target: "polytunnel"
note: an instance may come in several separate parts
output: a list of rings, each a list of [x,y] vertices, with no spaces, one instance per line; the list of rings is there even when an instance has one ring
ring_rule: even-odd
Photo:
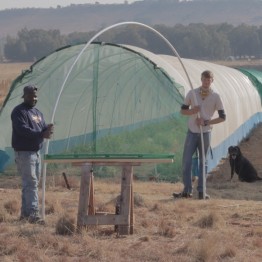
[[[183,68],[176,57],[164,55],[157,55],[141,48],[105,43],[92,43],[84,52],[69,75],[58,103],[54,121],[55,129],[54,135],[49,144],[49,154],[80,153],[175,153],[175,163],[155,166],[142,172],[157,174],[163,179],[172,180],[181,175],[181,159],[187,119],[179,113],[184,96],[190,87]],[[182,59],[194,87],[198,87],[200,83],[200,74],[207,69],[214,71],[215,79],[212,88],[219,92],[224,103],[227,118],[226,122],[213,127],[211,142],[213,157],[209,156],[209,170],[213,169],[226,154],[229,145],[238,144],[261,119],[261,105],[259,93],[247,76],[238,70],[206,62],[188,59]],[[33,84],[38,85],[38,94],[39,100],[37,106],[44,114],[46,122],[50,121],[55,103],[61,87],[73,62],[85,44],[80,44],[59,49],[33,64],[30,69],[22,73],[13,83],[0,112],[0,145],[1,155],[8,155],[9,161],[1,165],[6,165],[13,163],[13,152],[11,148],[11,124],[10,115],[13,108],[22,101],[21,97],[24,85]]]

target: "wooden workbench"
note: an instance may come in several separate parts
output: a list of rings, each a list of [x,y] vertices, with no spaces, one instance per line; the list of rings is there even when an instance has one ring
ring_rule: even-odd
[[[172,163],[174,160],[174,155],[168,154],[97,154],[93,155],[89,154],[72,154],[68,155],[44,155],[44,162],[49,163],[71,163],[76,166],[81,166],[82,172],[80,187],[77,222],[78,228],[91,225],[115,225],[120,235],[124,235],[133,234],[134,215],[133,180],[133,166],[137,166],[142,164],[155,163]],[[122,166],[121,187],[121,193],[117,203],[119,211],[117,214],[99,213],[95,213],[94,192],[94,182],[93,167],[94,165],[107,166],[111,165]]]

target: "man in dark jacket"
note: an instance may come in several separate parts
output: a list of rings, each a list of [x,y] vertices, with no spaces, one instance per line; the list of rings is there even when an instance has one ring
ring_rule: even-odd
[[[37,102],[37,87],[32,85],[24,86],[24,91],[23,96],[24,102],[14,108],[11,114],[12,126],[12,146],[15,152],[15,159],[18,171],[22,179],[22,202],[20,219],[26,219],[31,223],[39,223],[44,224],[44,222],[39,215],[38,196],[38,187],[41,171],[41,164],[40,149],[42,148],[44,139],[49,139],[53,132],[53,124],[46,125],[43,115],[35,106]]]

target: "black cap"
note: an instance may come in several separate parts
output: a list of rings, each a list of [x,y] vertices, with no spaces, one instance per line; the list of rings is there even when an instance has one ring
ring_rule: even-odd
[[[37,91],[37,87],[33,85],[27,85],[29,86],[25,86],[23,90],[23,94],[22,98],[25,98],[23,97],[27,94],[33,94]]]

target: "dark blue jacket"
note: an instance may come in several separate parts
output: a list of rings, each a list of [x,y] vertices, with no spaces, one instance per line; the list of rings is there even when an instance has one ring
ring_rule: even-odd
[[[47,128],[43,115],[37,108],[33,107],[33,108],[24,103],[22,103],[14,108],[11,114],[12,126],[12,146],[15,151],[37,151],[42,148],[44,138],[43,137],[43,133]]]

